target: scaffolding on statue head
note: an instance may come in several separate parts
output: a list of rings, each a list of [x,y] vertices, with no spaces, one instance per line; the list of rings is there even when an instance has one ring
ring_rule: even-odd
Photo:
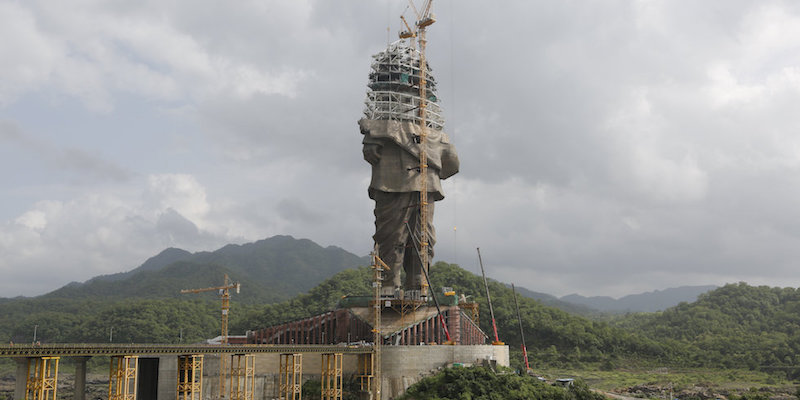
[[[419,51],[407,45],[403,39],[389,45],[386,50],[374,55],[369,78],[367,97],[365,101],[364,115],[367,119],[380,120],[391,120],[412,122],[418,125],[423,121],[419,112],[422,101],[420,89],[420,55]],[[438,130],[443,130],[444,120],[436,91],[436,84],[426,61],[425,75],[426,87],[425,116],[424,120],[427,127]]]

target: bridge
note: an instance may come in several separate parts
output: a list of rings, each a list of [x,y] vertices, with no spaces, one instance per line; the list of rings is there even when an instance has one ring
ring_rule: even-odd
[[[365,354],[373,352],[370,344],[354,346],[332,345],[273,345],[267,344],[215,345],[195,344],[191,345],[169,344],[49,344],[33,345],[29,344],[21,345],[0,345],[0,357],[89,356],[140,355],[225,354],[286,353],[324,353]]]
[[[110,357],[109,382],[109,400],[130,400],[158,398],[177,398],[183,400],[202,400],[204,355],[230,356],[230,372],[220,372],[219,397],[234,400],[254,400],[255,354],[279,354],[280,399],[299,399],[302,380],[302,358],[304,354],[316,354],[321,356],[322,399],[342,399],[342,364],[344,355],[358,357],[358,376],[363,392],[369,392],[373,375],[372,345],[293,345],[247,344],[208,345],[204,344],[13,344],[0,346],[0,357],[13,358],[17,363],[14,399],[56,400],[57,396],[59,359],[69,356],[75,360],[75,400],[85,400],[86,362],[93,356]],[[159,383],[139,382],[140,377],[149,376]],[[226,386],[230,388],[230,392],[224,392]],[[172,385],[161,381],[172,381]]]

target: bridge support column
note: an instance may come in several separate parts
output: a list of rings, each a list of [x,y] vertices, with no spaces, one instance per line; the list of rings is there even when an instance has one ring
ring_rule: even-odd
[[[374,359],[372,353],[358,354],[358,372],[357,376],[359,380],[361,392],[366,393],[371,395],[372,391],[371,387],[372,387],[374,375]],[[379,382],[374,384],[380,384]]]
[[[254,373],[255,375],[255,356],[251,354],[236,354],[231,355],[230,386],[230,400],[253,400],[254,396],[255,384]]]
[[[138,356],[111,356],[109,375],[109,400],[136,400],[138,368]]]
[[[177,400],[202,400],[203,355],[180,355],[178,360]]]
[[[26,395],[26,390],[28,378],[28,358],[14,358],[16,364],[15,387],[14,395],[14,399],[24,399]]]
[[[302,353],[296,353],[292,354],[280,354],[280,367],[279,398],[283,400],[300,400],[302,395]]]
[[[321,396],[322,400],[342,400],[342,369],[343,353],[326,353],[322,355],[321,380]]]
[[[86,383],[87,361],[92,357],[74,357],[75,363],[75,372],[74,395],[73,400],[85,400],[86,394]]]
[[[40,357],[38,358],[29,358],[26,376],[26,390],[24,398],[34,400],[55,400],[57,397],[57,384],[58,366],[60,357]]]

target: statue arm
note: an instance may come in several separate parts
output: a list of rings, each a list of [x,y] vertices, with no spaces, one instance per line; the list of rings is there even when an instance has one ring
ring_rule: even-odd
[[[459,172],[460,164],[457,153],[454,148],[450,144],[444,148],[441,154],[441,170],[439,171],[439,175],[441,179],[446,179],[454,175]]]
[[[372,165],[374,165],[378,163],[381,157],[381,151],[382,147],[380,144],[372,143],[364,143],[362,151],[363,152],[363,156],[366,161]]]

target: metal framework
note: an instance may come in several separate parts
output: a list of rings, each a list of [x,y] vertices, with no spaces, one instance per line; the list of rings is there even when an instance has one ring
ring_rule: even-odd
[[[203,362],[204,356],[201,354],[193,354],[191,355],[182,355],[178,356],[177,400],[202,400],[203,370]]]
[[[413,48],[413,38],[410,45],[404,40],[399,40],[389,45],[387,49],[373,56],[373,60],[369,77],[367,97],[365,101],[364,115],[367,119],[408,121],[419,124],[427,120],[427,126],[434,129],[442,130],[444,126],[444,120],[441,109],[438,103],[435,80],[430,73],[431,69],[425,64],[425,79],[420,80],[420,52]],[[418,110],[425,107],[427,103],[424,119]],[[422,93],[426,94],[423,100]]]
[[[375,366],[373,354],[358,354],[358,370],[357,377],[359,381],[361,391],[367,393],[371,393],[372,385],[374,378],[373,372],[375,371],[374,364]]]
[[[391,304],[393,309],[398,312],[401,316],[401,325],[406,325],[410,317],[411,321],[415,320],[416,315],[416,311],[428,303],[425,301],[409,298],[404,298],[397,301],[392,301]],[[408,344],[404,339],[404,344]]]
[[[109,374],[109,400],[136,400],[137,390],[138,362],[138,356],[122,355],[111,356]]]
[[[476,325],[480,325],[479,320],[479,307],[477,302],[459,302],[459,307],[466,312],[470,312],[468,314],[470,318]]]
[[[251,354],[237,354],[231,355],[230,384],[230,400],[253,400],[255,387],[255,356]]]
[[[28,366],[25,399],[34,400],[55,400],[57,397],[57,384],[58,366],[60,357],[40,357],[38,358],[32,358],[28,360]]]
[[[280,354],[280,361],[279,394],[279,399],[286,400],[301,400],[302,396],[302,353],[295,353],[293,354]]]
[[[332,353],[330,354],[322,354],[321,381],[321,396],[322,400],[342,400],[342,374],[343,368],[342,364],[343,360],[343,353]]]

